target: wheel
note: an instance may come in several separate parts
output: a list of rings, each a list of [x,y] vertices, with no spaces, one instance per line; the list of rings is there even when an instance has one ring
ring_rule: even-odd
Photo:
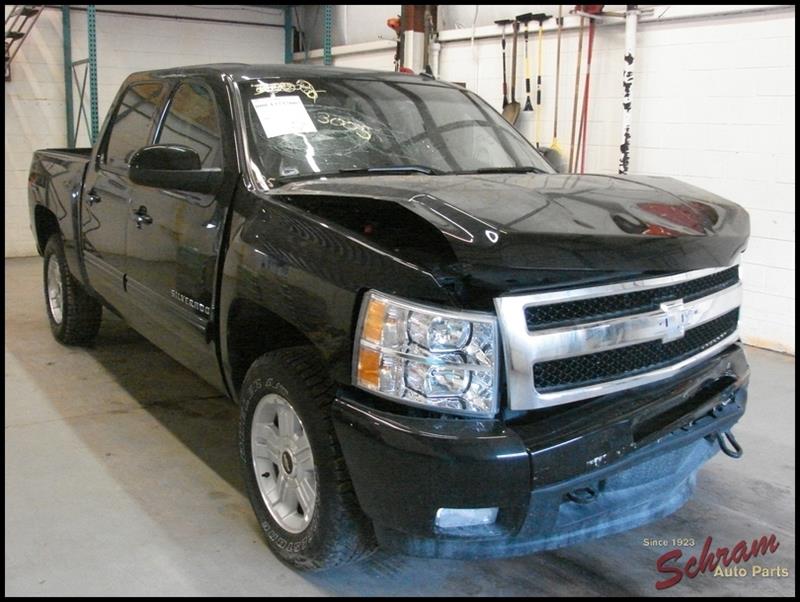
[[[258,359],[247,372],[242,389],[239,435],[240,454],[248,496],[270,548],[285,563],[296,569],[323,569],[355,561],[368,555],[376,547],[371,524],[358,505],[334,431],[330,413],[335,389],[313,348],[295,347],[269,353]]]
[[[44,250],[44,291],[48,317],[52,333],[57,340],[67,345],[86,345],[91,343],[98,333],[102,316],[102,305],[98,300],[88,294],[74,277],[69,272],[60,235],[54,234],[49,239]]]

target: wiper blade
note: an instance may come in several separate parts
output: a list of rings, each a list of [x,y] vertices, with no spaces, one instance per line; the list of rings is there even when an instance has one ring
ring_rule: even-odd
[[[521,166],[519,167],[497,167],[479,168],[471,172],[466,173],[537,173],[544,174],[549,173],[542,169],[531,166]]]
[[[283,183],[300,180],[321,178],[326,177],[341,177],[376,174],[377,175],[397,174],[420,173],[428,175],[438,175],[443,172],[434,168],[421,165],[391,165],[389,166],[379,166],[356,168],[346,168],[333,171],[290,175],[275,177],[273,180],[278,183]]]
[[[442,172],[431,167],[420,165],[391,165],[387,166],[378,166],[362,168],[354,168],[340,169],[338,173],[345,174],[380,173],[380,174],[403,173],[413,172],[416,173],[423,173],[427,175],[437,175]]]

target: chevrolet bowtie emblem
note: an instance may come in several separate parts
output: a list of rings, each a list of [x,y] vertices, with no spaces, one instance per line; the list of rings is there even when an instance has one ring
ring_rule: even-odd
[[[684,304],[682,299],[660,303],[660,308],[664,313],[663,323],[664,333],[661,339],[664,343],[679,339],[683,337],[685,333],[686,327],[693,313],[691,308],[687,309]]]

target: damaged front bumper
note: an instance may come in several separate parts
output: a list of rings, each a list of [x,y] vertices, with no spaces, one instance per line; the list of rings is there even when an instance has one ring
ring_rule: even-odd
[[[744,413],[749,370],[741,345],[736,343],[701,366],[651,386],[528,414],[514,421],[448,419],[409,417],[377,409],[370,396],[358,391],[340,392],[334,404],[334,424],[360,505],[372,521],[379,541],[385,547],[416,556],[471,558],[519,555],[557,548],[636,527],[676,511],[692,494],[698,469],[718,450],[717,433],[727,433]],[[498,508],[496,520],[490,524],[444,529],[435,523],[440,508]]]

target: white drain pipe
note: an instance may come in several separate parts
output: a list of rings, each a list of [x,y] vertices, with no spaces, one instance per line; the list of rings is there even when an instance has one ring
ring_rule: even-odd
[[[442,45],[438,41],[431,43],[431,68],[434,78],[439,79],[439,66],[440,54]]]

